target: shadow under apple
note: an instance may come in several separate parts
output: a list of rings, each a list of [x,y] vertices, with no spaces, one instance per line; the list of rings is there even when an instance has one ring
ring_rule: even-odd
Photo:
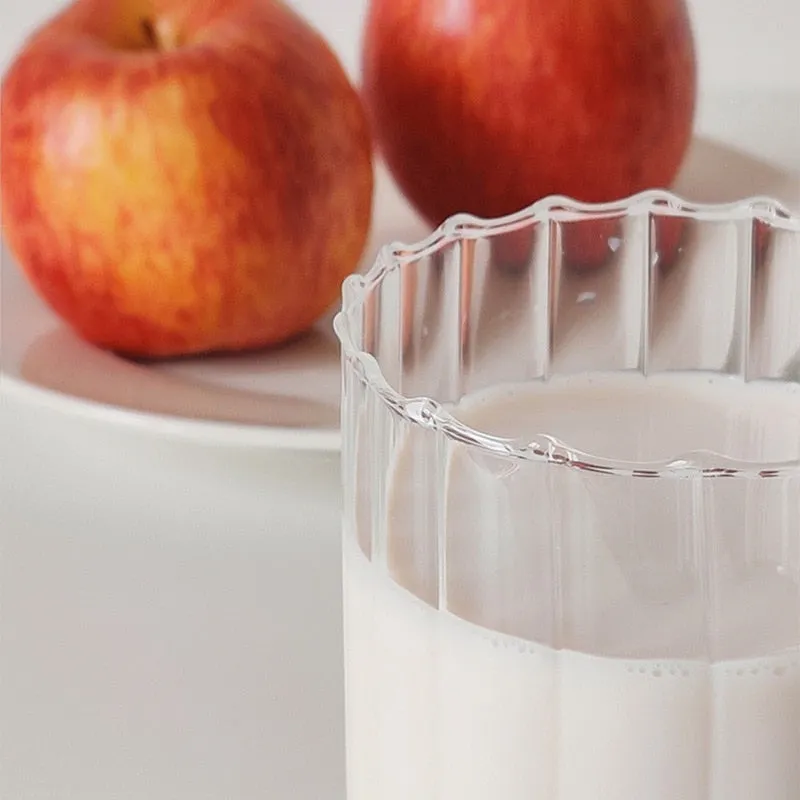
[[[269,377],[275,370],[273,356],[265,353],[234,356],[187,359],[181,362],[145,364],[121,358],[87,344],[63,326],[38,337],[26,350],[20,366],[21,377],[36,386],[97,403],[121,407],[133,411],[201,420],[286,428],[327,429],[338,427],[339,418],[338,349],[331,339],[315,332],[285,348],[284,359],[292,352],[293,369],[315,374],[312,397],[294,393],[289,386]],[[291,376],[278,375],[286,384]]]

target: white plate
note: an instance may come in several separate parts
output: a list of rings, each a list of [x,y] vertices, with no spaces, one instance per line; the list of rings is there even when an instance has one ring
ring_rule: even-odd
[[[339,353],[328,315],[302,340],[276,350],[243,355],[203,357],[148,365],[132,362],[93,347],[76,338],[37,298],[3,249],[2,278],[2,367],[5,386],[25,399],[67,413],[87,415],[100,421],[135,426],[163,435],[220,443],[270,446],[300,450],[335,451],[339,445]],[[704,137],[696,139],[674,188],[677,193],[693,201],[724,202],[754,195],[770,195],[794,208],[800,204],[800,179],[794,174]],[[369,264],[382,244],[396,240],[412,242],[425,236],[429,230],[403,199],[386,172],[380,165],[377,171],[373,227],[361,268]]]

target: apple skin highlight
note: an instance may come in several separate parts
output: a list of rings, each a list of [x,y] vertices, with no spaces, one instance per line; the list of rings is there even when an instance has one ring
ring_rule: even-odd
[[[280,343],[308,329],[337,298],[342,279],[357,266],[370,227],[373,188],[372,143],[360,99],[327,43],[289,8],[271,0],[173,0],[117,2],[79,0],[30,37],[3,80],[0,146],[4,236],[39,295],[87,341],[128,355],[154,357],[251,348]]]

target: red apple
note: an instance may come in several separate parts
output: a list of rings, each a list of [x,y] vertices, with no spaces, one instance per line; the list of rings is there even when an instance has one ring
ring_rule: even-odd
[[[527,269],[533,254],[538,233],[538,229],[534,225],[495,235],[490,241],[492,264],[503,270],[513,272],[519,272]]]
[[[0,149],[5,237],[28,277],[44,299],[84,338],[106,348],[137,356],[166,356],[257,347],[279,343],[309,328],[337,298],[342,279],[357,266],[370,226],[373,183],[371,140],[361,100],[326,42],[280,0],[79,0],[36,32],[23,47],[3,81]]]
[[[363,93],[379,148],[398,185],[412,204],[432,225],[459,211],[493,218],[517,211],[544,196],[559,194],[588,202],[616,201],[645,189],[669,186],[679,169],[692,135],[696,90],[696,68],[693,36],[684,0],[370,0],[364,36]],[[581,236],[570,246],[577,261],[594,263],[608,252],[604,225],[595,235]]]

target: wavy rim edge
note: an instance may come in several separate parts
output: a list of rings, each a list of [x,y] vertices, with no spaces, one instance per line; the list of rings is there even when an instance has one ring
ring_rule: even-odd
[[[455,242],[502,234],[536,223],[577,220],[623,214],[627,216],[654,214],[677,217],[690,217],[702,222],[761,221],[776,229],[800,233],[800,217],[772,197],[758,195],[727,203],[695,203],[666,190],[650,190],[605,204],[580,202],[563,195],[548,196],[513,214],[491,219],[463,213],[451,216],[417,243],[391,242],[381,247],[372,266],[363,274],[351,274],[342,284],[341,307],[335,316],[333,326],[342,348],[342,356],[352,362],[369,389],[375,392],[389,411],[458,443],[474,446],[489,454],[514,461],[539,461],[585,471],[621,476],[649,478],[667,477],[680,478],[782,478],[800,476],[800,459],[780,462],[740,461],[714,452],[692,451],[659,461],[633,461],[610,459],[584,452],[548,435],[513,439],[491,435],[461,422],[436,400],[427,396],[405,397],[389,384],[375,358],[354,343],[348,315],[363,303],[368,293],[388,275],[405,265],[434,254]]]

